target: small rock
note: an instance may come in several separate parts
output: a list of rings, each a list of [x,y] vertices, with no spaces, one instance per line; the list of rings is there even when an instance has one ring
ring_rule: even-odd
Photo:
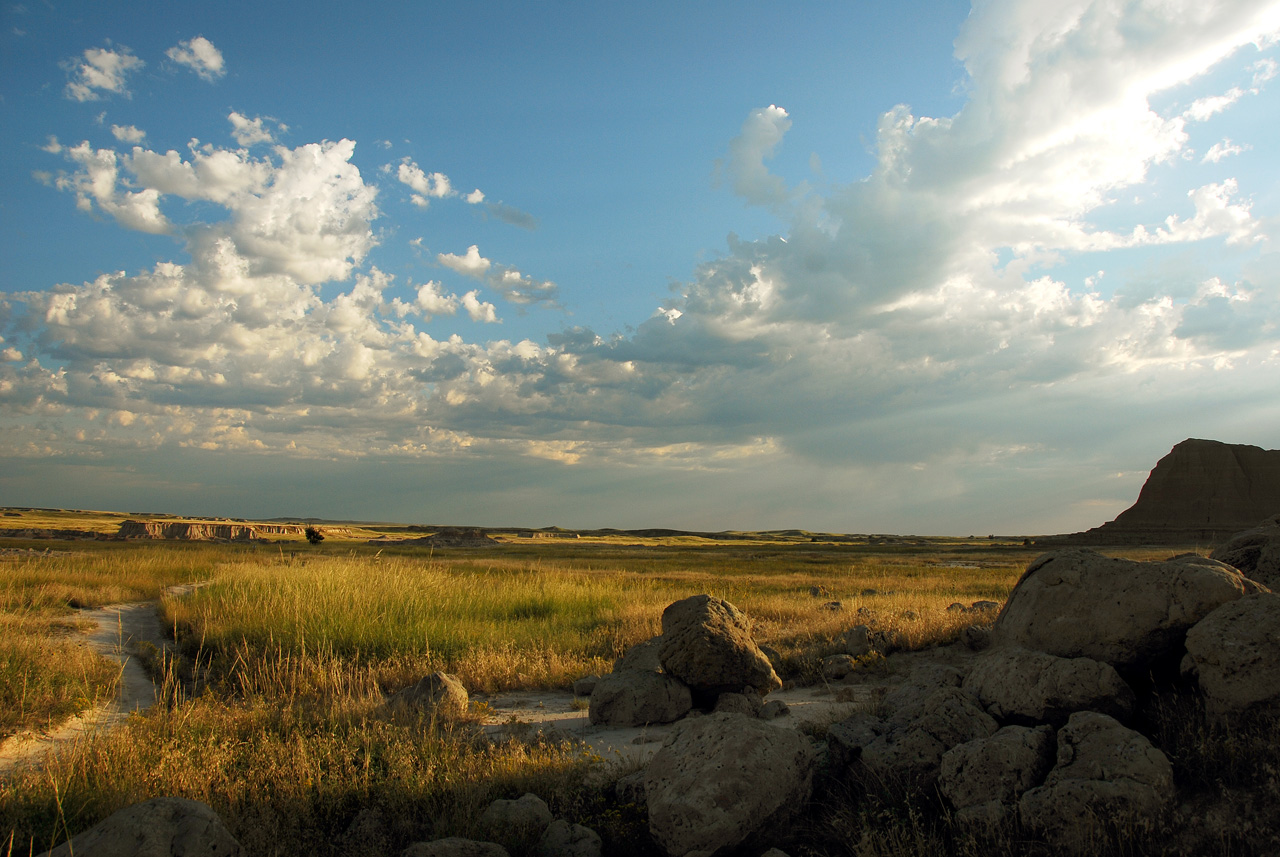
[[[553,816],[547,804],[539,797],[531,793],[527,793],[518,799],[513,800],[503,799],[495,800],[482,814],[479,820],[481,826],[492,834],[503,833],[503,838],[528,839],[537,839],[553,820]]]
[[[468,693],[457,677],[443,672],[438,671],[425,677],[418,682],[388,697],[386,703],[389,708],[399,708],[403,707],[420,709],[436,718],[448,720],[461,718],[467,713],[469,702]]]
[[[834,612],[843,611],[843,603],[840,601],[828,601],[821,605],[821,609]]]
[[[845,654],[838,654],[825,657],[822,662],[822,674],[824,679],[829,681],[843,679],[856,669],[857,662],[852,656]]]
[[[714,713],[726,712],[743,714],[750,717],[759,717],[763,707],[763,702],[760,696],[753,691],[742,693],[724,693],[719,696],[713,709]]]
[[[860,597],[868,597],[880,595],[879,591],[873,588],[866,588],[860,591]]]
[[[863,623],[852,627],[845,632],[844,639],[845,653],[855,658],[865,656],[872,651],[870,635],[870,628]]]
[[[759,716],[763,719],[768,720],[776,719],[780,717],[786,716],[790,713],[789,706],[782,700],[771,700],[764,703]]]
[[[539,842],[535,853],[540,857],[601,857],[602,849],[602,838],[589,828],[563,820],[555,820],[547,827]]]
[[[817,598],[829,596],[829,592],[827,588],[822,586],[811,586],[809,590],[811,597]]]
[[[573,686],[573,693],[575,697],[583,698],[590,697],[601,676],[591,675],[582,677],[574,681]]]
[[[997,610],[1001,607],[998,602],[987,600],[980,600],[972,603],[970,610],[973,612],[984,612]]]
[[[946,612],[955,613],[963,613],[968,612],[968,608],[960,602],[953,602],[946,608]]]
[[[633,646],[615,661],[611,671],[615,674],[627,670],[635,670],[657,672],[662,672],[662,667],[659,656],[662,641],[661,634]]]
[[[983,651],[990,647],[992,640],[991,627],[980,625],[970,625],[962,629],[960,637],[963,644],[972,651],[979,652]]]
[[[614,793],[618,802],[622,804],[643,805],[646,799],[645,784],[645,773],[643,769],[619,778],[614,785]]]

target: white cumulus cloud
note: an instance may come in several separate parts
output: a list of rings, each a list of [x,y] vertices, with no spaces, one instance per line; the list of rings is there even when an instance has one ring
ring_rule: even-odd
[[[212,82],[226,75],[223,54],[207,39],[201,35],[190,40],[180,42],[166,51],[166,55],[173,61],[192,70],[204,80]]]
[[[127,78],[133,72],[142,68],[146,64],[131,52],[129,48],[121,46],[118,51],[107,48],[88,48],[81,58],[67,61],[64,65],[71,77],[65,88],[66,97],[80,102],[99,100],[104,92],[128,97]]]

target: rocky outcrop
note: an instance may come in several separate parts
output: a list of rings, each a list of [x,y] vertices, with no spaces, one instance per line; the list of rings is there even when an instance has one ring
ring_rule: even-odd
[[[1188,632],[1186,640],[1187,655],[1184,661],[1184,672],[1195,676],[1204,695],[1208,711],[1216,715],[1235,714],[1263,708],[1280,711],[1280,595],[1267,592],[1248,596],[1224,605],[1213,611]]]
[[[1134,505],[1103,526],[1074,537],[1086,543],[1170,543],[1176,541],[1218,541],[1280,513],[1280,451],[1210,440],[1188,439],[1176,445],[1152,470]]]
[[[810,796],[816,755],[807,738],[797,732],[737,714],[718,713],[686,721],[651,761],[645,773],[645,791],[651,834],[668,855],[675,857],[694,851],[730,851],[750,839],[768,834],[803,808]]]
[[[1138,562],[1107,557],[1090,550],[1069,549],[1045,554],[1030,564],[1012,591],[992,630],[996,645],[1011,645],[1068,658],[1086,657],[1112,665],[1121,671],[1144,669],[1157,660],[1179,652],[1187,630],[1214,609],[1259,588],[1228,565],[1196,555],[1185,555],[1163,562]]]
[[[307,526],[300,524],[286,524],[251,522],[192,520],[164,521],[145,521],[127,520],[122,522],[116,535],[118,539],[137,540],[146,539],[204,541],[250,541],[272,537],[303,537]],[[338,527],[315,527],[322,535],[340,537],[352,535],[350,529]]]
[[[1054,763],[1054,732],[1049,726],[1005,726],[992,736],[962,743],[943,754],[938,782],[939,790],[956,810],[956,820],[962,824],[992,826],[1000,824],[1016,810],[1018,801],[1024,793],[1043,782]]]
[[[589,720],[591,724],[627,727],[674,722],[688,714],[693,705],[690,689],[682,682],[668,674],[638,669],[626,669],[603,677],[597,682],[590,695]]]
[[[768,658],[755,643],[748,618],[729,602],[707,595],[697,595],[671,604],[663,611],[660,658],[663,669],[688,685],[693,692],[696,703],[711,706],[719,693],[740,692],[749,687],[762,694],[781,688],[781,683]]]
[[[963,686],[974,694],[992,716],[1003,723],[1064,725],[1072,713],[1084,710],[1100,711],[1123,721],[1132,713],[1135,699],[1133,691],[1110,665],[1087,658],[1063,658],[1013,647],[1004,647],[986,653],[977,659]]]
[[[1075,854],[1090,853],[1108,824],[1143,826],[1155,824],[1174,799],[1173,769],[1167,757],[1152,745],[1148,739],[1107,716],[1092,711],[1074,714],[1058,735],[1057,762],[1042,786],[1027,791],[1018,803],[1022,824],[1045,835],[1049,840]]]
[[[465,688],[455,676],[438,671],[425,677],[416,683],[390,696],[386,703],[389,708],[411,708],[418,709],[439,720],[455,720],[462,717],[467,713],[469,705],[469,695]]]
[[[1280,590],[1280,514],[1249,530],[1237,534],[1212,552],[1210,557],[1232,566],[1241,571],[1245,576],[1266,586],[1273,591]]]
[[[189,857],[237,857],[244,852],[216,813],[204,803],[178,797],[161,797],[128,807],[115,813],[94,827],[46,853],[43,857],[71,857],[75,855],[92,855],[96,857],[168,857],[172,855],[185,855]]]

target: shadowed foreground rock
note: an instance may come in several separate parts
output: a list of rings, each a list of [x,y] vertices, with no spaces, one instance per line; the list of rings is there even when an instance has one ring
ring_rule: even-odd
[[[1092,711],[1074,714],[1058,735],[1057,762],[1042,786],[1025,792],[1018,806],[1023,825],[1044,834],[1050,841],[1076,854],[1088,853],[1108,824],[1150,827],[1171,805],[1175,795],[1172,767],[1167,757],[1146,738],[1110,717]]]
[[[70,857],[75,854],[91,857],[238,857],[244,853],[216,813],[204,803],[176,797],[161,797],[128,807],[115,813],[94,827],[46,853],[43,857]]]
[[[1217,715],[1241,713],[1256,709],[1280,710],[1280,594],[1257,593],[1219,607],[1191,629],[1186,638],[1187,656],[1184,660],[1184,671],[1195,676],[1204,695],[1208,711]]]
[[[808,740],[799,733],[738,714],[719,713],[685,721],[646,768],[644,784],[651,834],[669,856],[680,857],[692,851],[730,850],[751,838],[766,835],[803,809],[810,796],[816,755]]]
[[[1020,724],[1050,723],[1056,726],[1064,725],[1073,712],[1091,709],[1126,721],[1136,701],[1133,692],[1111,665],[1087,658],[1063,658],[1013,647],[1002,647],[979,656],[964,683],[964,688],[972,692],[991,715],[1001,722]]]
[[[938,790],[956,807],[956,820],[962,824],[997,826],[1016,808],[1019,797],[1042,782],[1054,763],[1054,732],[1048,725],[1036,727],[1006,726],[991,736],[963,743],[947,751],[942,758]]]
[[[602,677],[590,695],[589,718],[591,724],[624,727],[630,727],[674,722],[685,716],[692,709],[692,700],[689,688],[677,679],[667,674],[637,669],[628,669]]]
[[[1189,554],[1161,562],[1139,562],[1107,557],[1090,550],[1070,549],[1047,553],[1032,562],[1013,589],[993,628],[993,642],[997,645],[1013,645],[1066,658],[1088,657],[1124,670],[1141,670],[1164,657],[1177,653],[1188,630],[1217,607],[1260,589],[1258,585],[1224,563]]]

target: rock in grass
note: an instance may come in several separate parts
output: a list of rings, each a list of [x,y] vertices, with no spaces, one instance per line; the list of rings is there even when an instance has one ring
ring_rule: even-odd
[[[387,708],[417,708],[440,720],[455,720],[466,715],[470,699],[465,688],[457,677],[444,672],[435,672],[387,698]]]
[[[600,677],[595,675],[590,675],[579,678],[573,682],[572,690],[575,697],[583,698],[590,697],[596,685],[600,681]]]
[[[872,652],[872,647],[869,626],[860,623],[846,631],[843,640],[846,654],[855,658],[864,656]]]
[[[663,669],[689,686],[696,698],[709,702],[721,693],[742,691],[750,686],[763,696],[782,685],[768,659],[753,640],[748,618],[730,602],[704,594],[687,598],[669,605],[662,614],[662,636],[660,656]]]
[[[1024,825],[1043,834],[1057,846],[1076,854],[1092,853],[1103,831],[1110,825],[1149,827],[1170,807],[1175,796],[1172,767],[1167,757],[1143,736],[1108,716],[1092,711],[1073,714],[1065,727],[1058,732],[1056,764],[1042,786],[1027,791],[1019,801],[1019,815]]]
[[[831,681],[843,679],[856,670],[857,663],[855,658],[847,654],[837,654],[822,658],[822,677],[826,680]]]
[[[816,756],[808,740],[798,732],[741,715],[720,713],[685,721],[650,762],[645,772],[645,789],[651,833],[668,855],[684,855],[697,850],[729,852],[749,839],[774,833],[809,801]]]
[[[1067,658],[1085,657],[1110,664],[1120,670],[1142,670],[1179,650],[1188,629],[1219,606],[1260,588],[1224,563],[1189,554],[1161,562],[1139,562],[1107,557],[1090,550],[1070,549],[1048,553],[1032,562],[1012,591],[992,630],[996,645],[1010,644]]]
[[[240,857],[244,852],[216,813],[204,803],[177,797],[160,797],[122,809],[95,826],[46,853],[43,857],[70,857],[74,855],[90,855],[94,857],[168,857],[173,854],[188,857]]]
[[[693,706],[690,688],[674,677],[663,673],[634,669],[628,669],[605,676],[595,685],[590,698],[588,713],[590,724],[629,727],[674,722],[687,714]]]
[[[1280,709],[1280,595],[1268,592],[1253,594],[1217,608],[1191,629],[1186,638],[1187,655],[1184,661],[1184,671],[1195,675],[1205,699],[1208,712],[1217,715],[1237,714],[1256,709]]]
[[[509,857],[509,852],[500,845],[491,842],[479,841],[458,837],[450,837],[428,842],[420,842],[412,844],[400,852],[400,857]]]

